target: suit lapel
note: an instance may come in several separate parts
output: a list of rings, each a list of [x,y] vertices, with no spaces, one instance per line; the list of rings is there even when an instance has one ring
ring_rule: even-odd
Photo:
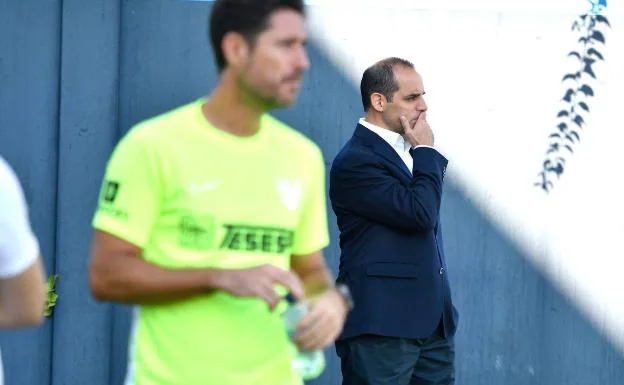
[[[358,124],[354,135],[362,140],[366,144],[372,148],[377,154],[381,156],[389,162],[395,165],[405,172],[410,178],[412,175],[405,163],[397,153],[386,141],[370,130],[360,124]]]

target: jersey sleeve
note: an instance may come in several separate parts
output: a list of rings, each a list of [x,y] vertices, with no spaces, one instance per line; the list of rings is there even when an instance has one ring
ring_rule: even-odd
[[[95,229],[108,233],[141,248],[145,246],[149,239],[151,231],[159,215],[162,190],[162,177],[159,166],[157,148],[147,138],[131,132],[122,139],[114,150],[108,162],[102,184],[97,207],[92,224]]]
[[[313,156],[308,160],[309,176],[304,195],[304,199],[302,206],[301,216],[295,232],[292,255],[306,255],[321,250],[329,245],[329,237],[327,213],[325,184],[326,186],[325,165],[321,152],[317,149]]]
[[[12,170],[4,161],[0,158],[0,278],[8,278],[19,275],[32,265],[39,256],[39,244],[31,228],[26,201],[17,177]]]

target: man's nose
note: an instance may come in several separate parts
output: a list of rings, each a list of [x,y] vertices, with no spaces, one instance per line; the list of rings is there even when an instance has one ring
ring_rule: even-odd
[[[423,97],[419,98],[418,102],[416,105],[417,110],[422,112],[423,111],[427,111],[428,107]]]
[[[308,57],[308,55],[304,46],[302,46],[297,55],[296,62],[296,66],[298,70],[304,71],[310,68],[310,61]]]

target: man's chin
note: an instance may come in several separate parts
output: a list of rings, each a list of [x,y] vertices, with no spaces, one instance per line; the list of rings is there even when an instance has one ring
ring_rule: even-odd
[[[271,98],[269,99],[267,98],[263,100],[263,109],[268,111],[269,110],[289,107],[289,106],[293,104],[294,101],[288,100],[290,99],[276,98]]]
[[[297,98],[297,96],[292,96],[294,97],[282,98],[278,98],[273,100],[272,102],[273,106],[272,108],[285,108],[289,107],[295,103]]]

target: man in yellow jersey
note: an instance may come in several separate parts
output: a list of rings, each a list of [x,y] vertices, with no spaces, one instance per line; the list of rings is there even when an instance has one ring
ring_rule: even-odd
[[[216,0],[210,14],[210,36],[220,74],[218,86],[206,97],[135,125],[119,143],[108,162],[97,211],[92,222],[95,230],[89,273],[91,291],[96,299],[137,305],[132,329],[126,385],[291,385],[303,383],[292,368],[288,337],[280,314],[288,291],[299,300],[310,300],[310,311],[299,325],[295,341],[302,350],[322,349],[332,344],[341,331],[350,302],[347,289],[335,286],[321,252],[329,243],[326,214],[324,161],[320,149],[304,136],[267,114],[269,110],[294,103],[309,61],[305,49],[304,7],[301,1],[255,0]]]

